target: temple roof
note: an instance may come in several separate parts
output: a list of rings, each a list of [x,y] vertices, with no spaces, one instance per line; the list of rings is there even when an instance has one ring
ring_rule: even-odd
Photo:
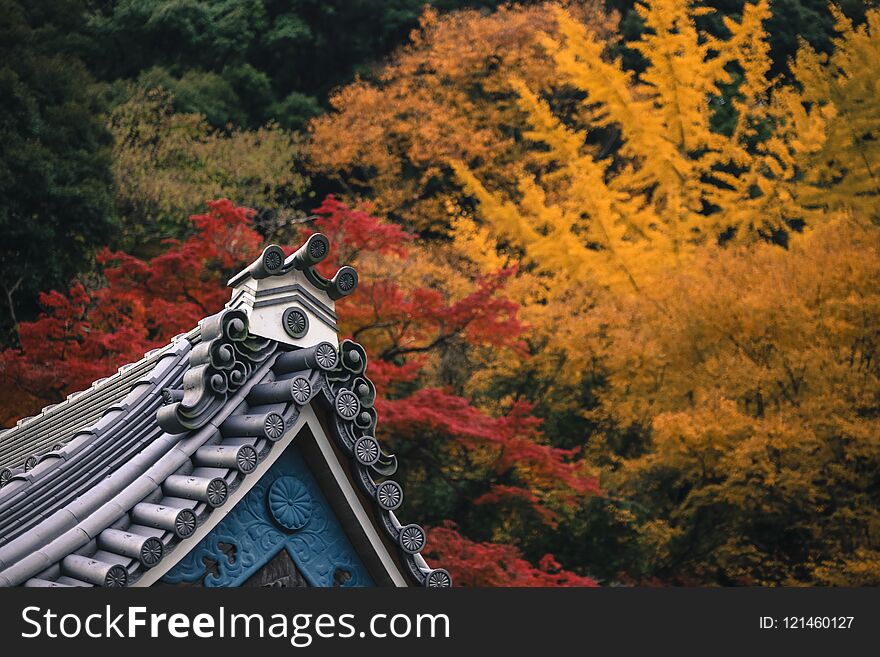
[[[384,452],[376,438],[375,388],[366,375],[367,356],[360,344],[336,340],[334,301],[356,290],[357,273],[345,266],[331,279],[322,278],[313,267],[328,254],[329,242],[319,233],[288,258],[278,246],[269,246],[253,264],[231,280],[232,298],[225,310],[202,320],[197,328],[60,403],[0,434],[0,586],[123,586],[150,583],[184,557],[208,527],[215,525],[303,428],[307,419],[331,437],[349,478],[370,507],[368,514],[384,542],[395,546],[395,562],[414,584],[445,587],[452,583],[446,570],[430,568],[421,555],[426,533],[417,525],[403,525],[394,514],[404,498],[400,485],[391,478],[398,467],[394,457]]]

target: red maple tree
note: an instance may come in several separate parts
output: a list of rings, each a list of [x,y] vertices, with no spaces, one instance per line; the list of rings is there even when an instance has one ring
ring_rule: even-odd
[[[527,561],[516,546],[508,544],[471,541],[460,534],[453,522],[447,522],[429,531],[428,556],[435,558],[456,576],[456,585],[463,586],[496,587],[510,586],[519,587],[597,587],[595,580],[564,570],[551,554],[544,555],[536,566]]]
[[[0,415],[6,423],[37,410],[43,405],[61,401],[70,393],[86,388],[95,380],[113,373],[121,365],[139,360],[145,351],[167,344],[171,337],[194,328],[201,318],[219,311],[229,296],[222,283],[227,276],[258,253],[262,239],[251,227],[253,211],[235,206],[228,200],[209,202],[209,213],[191,217],[196,233],[185,241],[168,240],[165,252],[147,262],[124,253],[104,249],[97,256],[103,282],[88,286],[77,280],[66,294],[55,291],[39,295],[44,311],[36,321],[19,323],[19,347],[4,350],[0,355],[0,377],[6,389],[25,393],[8,397],[0,403]]]

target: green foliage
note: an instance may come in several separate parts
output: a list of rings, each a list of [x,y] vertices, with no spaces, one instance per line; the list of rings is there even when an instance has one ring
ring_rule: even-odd
[[[88,33],[88,61],[101,80],[136,80],[149,87],[158,83],[173,93],[177,110],[204,114],[212,125],[220,128],[228,123],[255,128],[270,120],[286,128],[299,128],[318,113],[332,88],[352,80],[356,74],[368,74],[372,65],[404,40],[422,12],[425,0],[394,0],[386,3],[373,0],[296,0],[284,3],[277,0],[120,0],[102,3],[91,15]],[[498,1],[470,2],[459,0],[444,0],[432,4],[443,10],[469,6],[497,6]]]
[[[4,0],[0,73],[2,152],[0,183],[4,245],[0,254],[1,303],[12,306],[0,322],[0,333],[7,333],[18,320],[35,318],[38,291],[64,286],[71,277],[89,269],[89,258],[96,245],[133,246],[133,239],[148,250],[153,239],[186,232],[184,219],[206,199],[225,194],[261,208],[277,204],[283,222],[305,186],[305,180],[293,171],[298,147],[281,130],[301,127],[320,112],[328,91],[368,68],[406,38],[422,10],[422,0],[336,2],[259,0],[110,0],[86,3],[81,0]],[[182,142],[158,145],[153,153],[134,133],[120,134],[127,120],[119,118],[141,99],[140,91],[159,88],[169,92],[177,116],[204,117],[197,134],[182,137],[181,118],[169,122]],[[110,135],[106,129],[105,108],[121,106],[112,119],[117,139],[116,162],[111,164]],[[120,178],[115,209],[125,226],[120,241],[115,233],[112,168]],[[468,5],[495,6],[496,2],[439,1],[442,10]],[[52,249],[54,255],[37,265],[41,246]],[[158,200],[162,182],[175,189],[165,200]],[[249,145],[258,145],[256,153],[229,150]],[[216,153],[209,162],[198,161],[212,147]],[[280,217],[272,217],[267,233],[276,228]],[[186,187],[186,202],[177,194]]]
[[[307,181],[297,172],[302,147],[296,137],[272,124],[257,130],[215,130],[201,114],[175,112],[168,92],[154,91],[136,93],[132,99],[114,109],[109,120],[114,139],[114,167],[117,180],[116,207],[122,221],[120,244],[141,254],[148,253],[164,238],[182,238],[189,229],[188,217],[203,205],[205,198],[220,197],[234,198],[258,211],[272,211],[272,222],[261,227],[268,234],[280,229],[284,223],[298,215],[294,209],[307,186]]]
[[[166,68],[154,67],[142,73],[138,78],[138,86],[144,89],[160,89],[167,90],[173,96],[175,109],[182,113],[203,114],[211,125],[218,126],[244,123],[246,116],[232,84],[219,74],[210,71],[188,70],[179,80],[170,74]]]
[[[34,315],[38,291],[62,285],[87,263],[96,246],[107,243],[113,234],[110,138],[90,89],[94,82],[80,61],[71,55],[72,35],[81,27],[81,4],[73,0],[41,0],[24,4],[5,0],[0,3],[0,148],[0,282],[7,311],[0,314],[0,331],[9,331],[17,319]]]

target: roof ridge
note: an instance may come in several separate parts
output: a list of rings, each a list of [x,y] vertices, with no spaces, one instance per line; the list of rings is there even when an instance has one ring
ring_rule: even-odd
[[[335,301],[353,293],[358,285],[357,271],[349,265],[341,266],[332,279],[327,279],[317,271],[316,266],[328,257],[330,250],[330,241],[323,233],[313,233],[299,249],[289,256],[285,257],[283,249],[275,244],[268,245],[257,259],[229,280],[227,286],[237,287],[249,278],[260,280],[273,276],[281,276],[293,270],[301,271],[312,285]]]

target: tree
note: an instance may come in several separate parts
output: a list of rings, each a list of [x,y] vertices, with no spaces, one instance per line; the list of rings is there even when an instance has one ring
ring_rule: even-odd
[[[364,195],[401,221],[420,228],[449,268],[475,279],[512,267],[505,294],[520,305],[525,352],[490,350],[466,384],[485,407],[532,401],[548,443],[557,449],[582,449],[600,477],[604,494],[550,508],[566,541],[539,538],[516,525],[517,544],[534,564],[547,544],[567,568],[605,580],[699,584],[867,584],[876,583],[876,427],[877,238],[874,172],[877,108],[871,101],[869,63],[876,58],[876,10],[858,28],[838,14],[833,53],[827,58],[804,47],[783,79],[775,78],[767,27],[775,19],[768,2],[744,3],[733,16],[711,15],[703,6],[659,0],[639,5],[637,37],[624,45],[641,60],[633,71],[596,23],[563,9],[536,8],[545,36],[531,33],[520,58],[498,59],[488,76],[450,16],[426,25],[424,40],[396,57],[378,83],[356,85],[339,93],[338,113],[315,122],[313,162],[326,169],[340,167],[353,195]],[[492,35],[516,29],[518,10],[495,14]],[[475,550],[499,561],[514,557],[449,539],[448,552]],[[407,90],[414,98],[441,98],[428,113],[408,106]],[[491,543],[496,536],[475,534],[471,520],[463,525],[468,541]],[[482,83],[499,70],[484,108]],[[501,137],[489,149],[480,138],[494,129]],[[525,514],[519,510],[506,516],[515,526]],[[439,494],[427,506],[443,507]],[[400,194],[389,181],[401,179]]]
[[[0,273],[6,310],[0,323],[4,343],[18,321],[36,315],[36,292],[64,283],[88,262],[97,246],[109,242],[113,229],[110,137],[100,118],[100,110],[90,89],[94,81],[72,51],[70,34],[82,26],[80,2],[61,0],[21,3],[5,0],[0,8],[4,17],[0,47],[0,230],[4,236],[0,248]]]
[[[459,534],[454,524],[447,523],[430,531],[428,545],[429,555],[434,557],[450,571],[456,573],[456,586],[500,587],[518,586],[522,587],[597,586],[594,580],[565,571],[551,555],[545,555],[536,567],[526,560],[515,546],[493,543],[480,543],[468,540]]]
[[[39,295],[45,312],[34,322],[22,322],[20,326],[20,347],[9,348],[0,353],[0,375],[9,389],[24,393],[23,398],[14,396],[5,400],[2,415],[5,423],[36,411],[41,405],[57,403],[73,392],[86,388],[94,381],[110,374],[121,365],[139,360],[146,351],[164,345],[175,335],[192,329],[201,318],[220,310],[228,297],[221,283],[258,250],[261,239],[250,227],[253,211],[235,207],[228,200],[210,203],[210,213],[192,217],[196,233],[184,242],[168,241],[165,252],[145,261],[127,254],[103,249],[98,258],[106,285],[88,285],[82,281],[75,281],[67,294],[54,291]]]
[[[221,132],[210,127],[202,115],[174,112],[171,95],[159,89],[135,93],[131,100],[113,109],[108,122],[114,138],[114,170],[116,177],[116,209],[122,220],[122,235],[116,242],[127,249],[137,245],[139,254],[150,254],[164,238],[185,238],[190,223],[183,220],[202,206],[205,198],[220,197],[236,198],[259,212],[260,229],[269,236],[303,214],[296,209],[307,186],[307,181],[300,172],[301,147],[297,138],[273,124],[252,131],[237,129]]]
[[[610,384],[601,392],[605,431],[595,437],[590,455],[605,466],[606,500],[620,511],[612,526],[640,548],[641,566],[614,564],[634,578],[660,578],[666,582],[763,585],[874,585],[880,581],[877,550],[879,519],[876,474],[880,461],[878,402],[880,398],[880,370],[877,360],[880,301],[876,284],[880,271],[880,233],[872,223],[841,218],[793,238],[788,252],[771,245],[706,251],[687,270],[667,273],[648,299],[618,297],[601,320],[611,327],[606,342]],[[637,437],[627,445],[618,436],[628,433]]]
[[[474,544],[473,559],[460,555],[455,563],[465,580],[480,584],[484,548],[504,553],[511,584],[585,584],[591,581],[564,570],[548,555],[534,568],[512,544],[519,532],[555,524],[557,515],[573,498],[598,491],[593,475],[575,453],[548,446],[526,403],[491,413],[449,389],[430,385],[443,347],[454,343],[457,349],[514,348],[519,327],[514,305],[500,294],[510,272],[501,272],[466,291],[447,293],[427,284],[436,273],[403,231],[362,211],[350,208],[330,197],[318,208],[315,226],[339,246],[321,266],[327,275],[344,260],[360,268],[363,282],[357,294],[340,302],[343,332],[363,342],[375,359],[368,371],[382,393],[380,430],[386,443],[401,453],[411,512],[439,524],[451,519],[461,523],[461,532],[448,526],[438,533],[438,550],[447,549],[451,541],[493,540],[493,547]],[[2,416],[9,420],[34,411],[40,404],[54,403],[156,347],[220,309],[229,295],[222,282],[257,255],[262,239],[252,226],[254,212],[224,200],[209,203],[209,213],[192,217],[196,232],[184,241],[169,241],[167,251],[148,260],[105,249],[99,257],[107,284],[89,289],[77,281],[66,295],[56,292],[41,296],[46,312],[35,322],[21,324],[22,346],[0,352],[0,376],[8,388],[26,392],[27,398],[6,396]],[[517,511],[515,523],[505,522],[504,509]],[[444,499],[443,506],[420,507],[431,499]]]
[[[699,31],[696,19],[704,10],[692,10],[684,3],[660,1],[638,7],[650,31],[631,46],[641,52],[649,65],[639,76],[604,58],[605,43],[600,35],[558,8],[559,29],[542,40],[557,67],[536,90],[516,77],[510,82],[528,119],[525,136],[540,159],[516,178],[513,192],[507,184],[491,190],[465,161],[451,162],[467,192],[477,203],[477,216],[458,220],[477,241],[455,238],[470,252],[515,253],[546,288],[528,286],[522,315],[535,327],[533,343],[545,355],[536,357],[540,376],[548,378],[561,359],[565,379],[601,383],[604,374],[591,321],[579,319],[565,335],[555,329],[564,313],[588,313],[606,290],[615,294],[652,296],[657,276],[687,266],[693,255],[716,244],[775,242],[783,244],[793,233],[831,218],[814,199],[831,186],[847,199],[834,207],[861,209],[866,199],[847,191],[839,179],[821,186],[810,180],[820,168],[814,158],[833,126],[834,106],[809,101],[812,84],[805,76],[801,86],[772,87],[764,26],[770,14],[766,1],[746,5],[740,22],[724,19],[729,37],[721,41]],[[721,96],[731,80],[731,66],[740,72],[729,133],[713,129],[714,107],[705,100]],[[578,112],[556,110],[544,96],[557,93],[559,86],[573,86],[583,99]],[[617,134],[617,146],[609,150],[589,138],[595,132]],[[865,109],[860,126],[872,113],[872,105]]]
[[[455,377],[470,377],[474,367],[465,364],[470,354],[486,351],[510,354],[521,349],[515,303],[501,296],[513,271],[502,270],[475,282],[455,273],[394,225],[381,222],[362,211],[352,211],[332,197],[316,210],[318,227],[337,243],[344,245],[326,265],[328,273],[343,262],[353,261],[363,273],[358,293],[339,302],[344,331],[363,343],[372,357],[369,372],[381,394],[377,403],[383,440],[400,456],[410,509],[425,522],[438,525],[453,519],[458,526],[439,533],[444,539],[508,544],[498,548],[516,554],[508,545],[522,543],[534,561],[541,560],[543,544],[533,545],[533,537],[555,527],[581,499],[599,492],[594,473],[579,457],[580,449],[565,450],[550,446],[527,402],[510,400],[481,407],[466,397],[467,381],[457,382]],[[558,581],[585,582],[562,570]],[[481,582],[478,572],[461,571]],[[450,385],[438,386],[451,373]]]
[[[421,18],[420,29],[412,34],[412,43],[399,50],[374,80],[359,80],[329,97],[333,111],[311,122],[310,165],[315,173],[331,180],[350,196],[370,198],[377,210],[424,236],[441,235],[458,229],[457,183],[447,163],[452,158],[473,163],[476,173],[500,185],[508,184],[534,156],[519,139],[523,115],[507,82],[511,74],[538,85],[551,63],[537,41],[543,31],[556,29],[545,3],[531,7],[502,7],[490,15],[471,9],[443,15],[429,8]],[[572,3],[571,10],[603,35],[613,26],[598,10],[595,3]]]
[[[512,75],[539,86],[552,69],[552,62],[539,42],[542,31],[557,31],[548,3],[531,6],[502,7],[492,14],[469,10],[443,15],[427,11],[411,45],[399,50],[374,81],[360,81],[341,90],[330,99],[335,111],[313,121],[308,160],[317,177],[334,179],[349,199],[366,198],[381,213],[430,241],[434,256],[472,280],[517,264],[520,254],[502,244],[474,219],[473,202],[465,196],[449,164],[450,158],[467,162],[485,184],[515,192],[516,181],[527,166],[538,166],[544,155],[522,138],[526,118],[508,81]],[[520,304],[519,314],[527,328],[522,335],[531,358],[489,352],[470,365],[469,389],[488,401],[526,399],[536,404],[535,412],[545,420],[550,441],[566,448],[582,445],[588,430],[582,414],[594,401],[582,382],[598,372],[579,333],[584,314],[594,304],[593,291],[586,285],[556,287],[557,303],[547,304],[547,283],[526,267],[520,267],[507,288],[507,295]],[[590,2],[567,4],[572,12],[599,34],[610,34],[614,24]],[[578,97],[563,89],[547,101],[564,113],[577,107]],[[618,140],[614,130],[590,137],[599,148],[613,149]]]
[[[880,214],[880,113],[876,108],[874,88],[871,82],[873,64],[880,56],[880,11],[868,11],[865,23],[858,27],[839,11],[834,11],[838,36],[834,41],[834,51],[830,56],[822,55],[807,46],[799,51],[792,67],[794,75],[803,90],[800,97],[786,99],[795,104],[794,111],[829,117],[821,123],[825,129],[804,155],[803,173],[805,182],[802,193],[807,203],[831,210],[854,210],[864,216],[877,218]]]
[[[323,2],[304,0],[283,3],[271,0],[224,0],[219,2],[156,0],[116,0],[99,4],[90,14],[86,48],[89,62],[101,80],[135,82],[148,88],[160,83],[173,94],[178,111],[205,115],[214,127],[222,128],[229,122],[254,129],[272,120],[285,128],[298,129],[319,112],[332,88],[351,81],[357,73],[363,73],[405,39],[416,23],[424,0],[400,0],[380,4],[368,0]],[[493,7],[500,3],[442,0],[434,4],[445,10],[467,5]]]
[[[770,70],[771,77],[790,74],[789,64],[804,41],[817,50],[826,54],[832,52],[835,27],[835,20],[832,9],[838,7],[851,17],[862,21],[867,4],[859,0],[847,0],[831,3],[821,0],[775,0],[771,7],[772,12],[767,22],[768,44],[771,63]],[[710,0],[703,3],[715,11],[701,19],[702,27],[716,36],[724,34],[723,16],[739,21],[749,0]],[[605,4],[608,9],[619,12],[621,16],[621,36],[630,41],[636,40],[645,30],[645,25],[636,9],[638,0],[606,0]],[[646,62],[635,52],[624,48],[622,54],[628,69],[637,69]]]
[[[543,168],[520,175],[514,201],[502,194],[491,194],[462,161],[452,163],[467,190],[479,200],[481,217],[492,233],[521,251],[527,262],[545,272],[577,278],[594,277],[600,284],[637,291],[656,272],[680,265],[695,248],[730,235],[741,241],[764,239],[807,219],[810,211],[798,202],[795,181],[799,174],[791,153],[800,146],[791,133],[761,138],[755,130],[768,117],[762,107],[769,101],[768,61],[762,23],[770,15],[766,1],[746,6],[741,23],[726,21],[731,37],[724,42],[709,38],[696,28],[695,17],[705,12],[683,3],[658,0],[637,7],[650,31],[632,45],[650,62],[639,77],[602,58],[605,41],[560,9],[556,13],[562,38],[545,37],[544,42],[556,65],[557,84],[570,84],[586,98],[574,127],[557,115],[538,93],[517,79],[512,82],[530,124],[526,137],[545,151]],[[727,65],[735,63],[744,71],[743,98],[736,101],[736,125],[728,137],[712,130],[713,109],[706,98],[723,96],[722,86],[732,81]],[[589,129],[613,127],[620,131],[621,147],[611,156],[586,141]],[[784,115],[780,105],[774,118],[791,126],[797,119]]]
[[[764,23],[770,15],[766,2],[746,5],[740,22],[724,20],[730,37],[720,41],[700,32],[696,19],[701,10],[659,0],[638,8],[648,30],[632,47],[641,52],[647,67],[637,77],[602,58],[604,42],[559,10],[560,38],[544,39],[563,81],[585,94],[579,122],[555,112],[538,92],[513,79],[531,129],[526,135],[545,156],[544,166],[520,176],[517,192],[489,191],[463,163],[453,164],[469,193],[477,199],[483,229],[506,248],[516,247],[526,265],[546,276],[555,291],[586,279],[602,291],[573,347],[599,360],[604,374],[590,452],[606,468],[605,483],[620,512],[615,518],[645,550],[640,569],[624,568],[632,576],[719,584],[874,583],[873,486],[860,472],[873,469],[876,397],[877,371],[873,366],[876,301],[870,282],[876,274],[876,196],[870,166],[877,119],[876,106],[864,103],[863,72],[876,47],[875,12],[868,12],[866,26],[856,30],[841,16],[836,51],[828,63],[806,49],[791,69],[799,85],[771,86]],[[733,101],[734,125],[728,133],[714,130],[708,97],[721,97],[734,65],[742,77]],[[605,158],[585,137],[593,126],[620,129],[621,147]],[[858,527],[858,538],[841,538],[847,521]],[[851,112],[848,122],[834,121],[838,106]],[[766,242],[788,245],[788,253]]]

